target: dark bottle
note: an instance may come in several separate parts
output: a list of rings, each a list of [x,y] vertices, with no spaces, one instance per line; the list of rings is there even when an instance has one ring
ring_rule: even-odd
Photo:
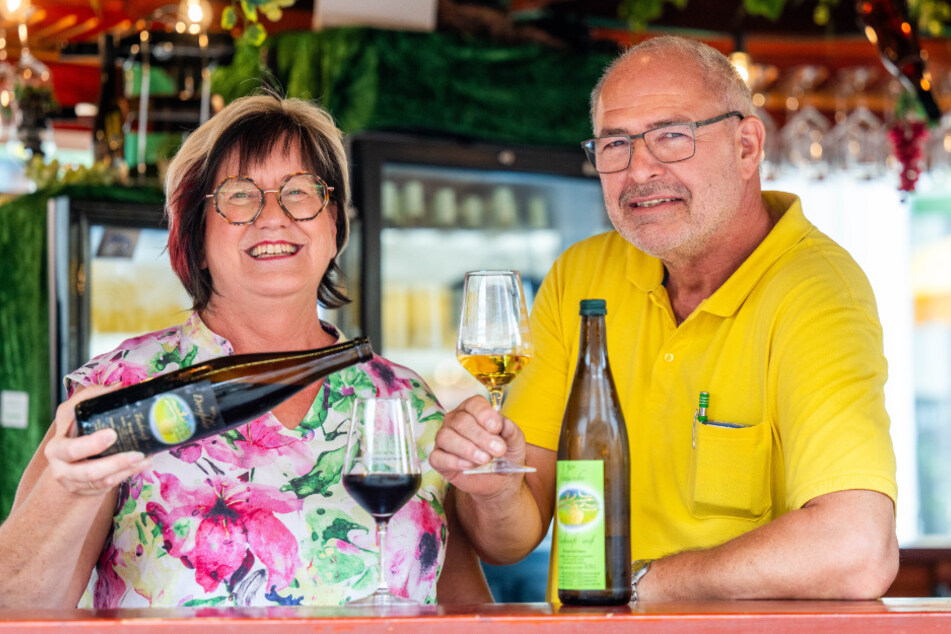
[[[309,351],[243,354],[217,358],[148,379],[141,382],[79,403],[75,410],[79,433],[87,435],[104,428],[114,428],[118,434],[118,440],[100,455],[105,455],[134,450],[149,454],[222,432],[262,415],[314,382],[332,373],[372,358],[372,348],[367,338],[359,338],[352,341]]]
[[[916,95],[929,121],[935,124],[941,119],[941,112],[933,94],[930,75],[918,40],[917,20],[910,17],[908,3],[904,0],[856,0],[856,12],[863,24],[874,32],[875,37],[870,39],[877,45],[883,65],[911,93]]]
[[[629,603],[631,596],[630,493],[630,462],[627,432],[608,361],[605,326],[606,304],[601,298],[580,301],[581,327],[579,357],[562,424],[557,456],[556,507],[555,512],[558,572],[558,597],[566,605],[607,605]]]

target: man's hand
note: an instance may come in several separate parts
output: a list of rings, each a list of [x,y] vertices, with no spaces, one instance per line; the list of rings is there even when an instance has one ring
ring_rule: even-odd
[[[511,421],[500,415],[484,397],[471,397],[445,416],[442,427],[436,435],[435,447],[430,456],[430,464],[455,487],[456,506],[460,522],[480,557],[488,563],[498,565],[511,564],[526,556],[544,537],[550,520],[554,485],[554,452],[527,445],[520,429]],[[513,462],[537,468],[536,473],[492,474],[462,474],[463,470],[483,464],[497,456],[504,456]]]
[[[436,434],[435,447],[430,456],[430,464],[457,488],[477,497],[491,497],[520,486],[524,474],[484,474],[464,475],[463,471],[489,462],[492,458],[504,456],[515,464],[524,464],[526,454],[526,445],[524,436],[518,427],[495,410],[484,397],[474,396],[466,400],[456,409],[446,414],[442,427]]]

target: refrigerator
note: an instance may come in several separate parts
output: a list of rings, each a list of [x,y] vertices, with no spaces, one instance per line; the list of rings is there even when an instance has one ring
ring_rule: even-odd
[[[379,353],[416,371],[425,379],[447,410],[474,393],[487,393],[456,361],[455,350],[464,275],[468,270],[513,269],[520,272],[528,308],[545,274],[559,254],[572,243],[610,228],[598,179],[581,148],[544,148],[491,143],[477,140],[370,131],[349,139],[354,207],[351,243],[340,257],[353,303],[335,316],[344,332],[356,331],[368,336]]]
[[[368,335],[377,352],[420,373],[447,411],[472,394],[488,393],[456,360],[455,349],[465,272],[486,269],[519,270],[529,310],[537,289],[554,260],[569,244],[612,228],[605,211],[600,182],[581,148],[548,148],[519,146],[468,139],[370,131],[349,139],[353,189],[352,238],[340,259],[353,303],[332,317],[345,332]],[[552,534],[548,536],[526,559],[512,566],[482,565],[495,599],[501,602],[544,602]]]
[[[87,199],[72,196],[60,196],[49,199],[47,209],[48,278],[50,336],[50,391],[53,409],[66,398],[62,378],[94,356],[113,349],[128,338],[183,322],[190,314],[191,300],[172,271],[166,251],[167,229],[163,224],[163,205],[117,200]]]

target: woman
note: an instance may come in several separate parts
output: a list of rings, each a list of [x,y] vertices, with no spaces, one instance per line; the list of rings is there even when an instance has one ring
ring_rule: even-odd
[[[429,389],[417,375],[380,357],[332,375],[284,402],[269,414],[229,432],[147,457],[131,452],[86,461],[116,440],[111,429],[76,438],[73,411],[77,402],[104,391],[103,385],[136,383],[149,376],[227,354],[321,348],[341,341],[341,333],[317,316],[317,301],[332,309],[348,301],[335,282],[337,256],[347,241],[348,172],[341,134],[326,111],[306,102],[267,95],[238,99],[189,136],[167,170],[166,201],[171,265],[194,301],[194,311],[184,324],[129,340],[65,377],[70,398],[58,408],[54,423],[23,476],[10,517],[0,529],[1,600],[8,605],[76,607],[341,604],[371,593],[379,576],[372,518],[346,494],[339,480],[350,407],[355,396],[405,395],[416,407],[419,450],[428,453],[443,413]],[[455,529],[446,483],[426,462],[420,492],[390,521],[386,578],[393,592],[425,602],[436,602],[436,580],[444,567],[439,599],[477,601],[490,598],[463,531]]]

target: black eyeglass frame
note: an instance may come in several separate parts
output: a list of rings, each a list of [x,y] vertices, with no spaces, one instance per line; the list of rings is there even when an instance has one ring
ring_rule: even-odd
[[[589,161],[596,171],[601,174],[617,173],[629,169],[633,151],[634,141],[639,138],[645,140],[645,145],[652,156],[659,161],[666,164],[680,162],[692,158],[696,151],[696,139],[695,132],[697,128],[716,123],[734,116],[742,120],[747,117],[738,111],[731,111],[721,115],[700,121],[668,124],[647,130],[639,134],[634,135],[614,134],[597,137],[585,141],[580,144],[584,150]],[[668,161],[657,157],[653,150],[647,142],[645,136],[646,135],[668,127],[686,126],[690,128],[693,144],[693,148],[689,156],[682,158]],[[626,138],[630,141],[628,147],[629,153],[628,158],[624,166],[616,170],[604,171],[598,169],[596,159],[594,145],[598,140],[606,138]]]
[[[265,197],[267,193],[276,193],[279,205],[285,214],[295,222],[304,222],[317,218],[330,202],[330,196],[334,188],[327,185],[325,181],[313,172],[304,171],[288,174],[277,189],[264,189],[248,176],[238,175],[232,175],[225,178],[216,186],[214,193],[205,195],[205,199],[212,199],[216,213],[230,224],[239,226],[252,224],[259,216],[265,204]],[[292,215],[283,202],[281,193],[285,185],[293,178],[302,175],[312,176],[324,189],[324,197],[322,204],[313,215],[305,218],[298,218]],[[247,181],[261,192],[260,203],[258,208],[252,217],[246,221],[233,221],[219,208],[217,196],[221,188],[231,180]]]

